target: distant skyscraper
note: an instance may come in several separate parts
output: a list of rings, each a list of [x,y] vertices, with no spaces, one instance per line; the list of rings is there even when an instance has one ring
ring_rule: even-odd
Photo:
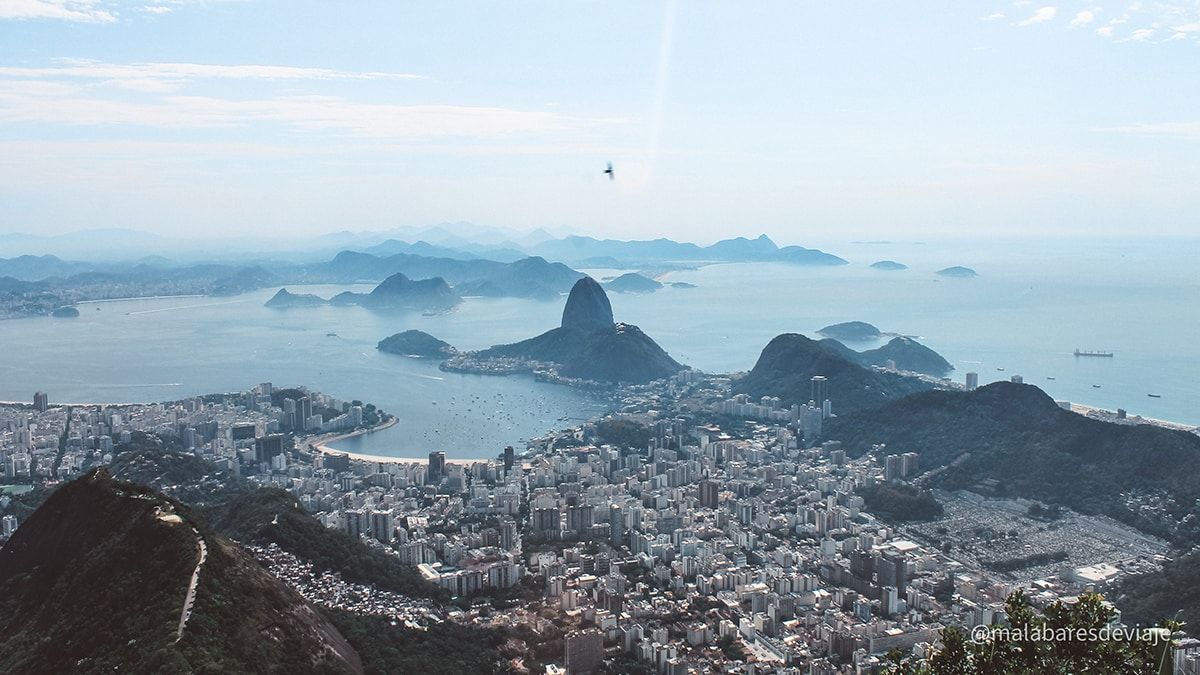
[[[444,451],[434,451],[429,454],[429,459],[427,475],[427,482],[431,484],[439,484],[445,475],[446,455]]]
[[[533,508],[531,511],[531,529],[536,532],[541,534],[545,534],[558,531],[560,527],[560,518],[559,509],[552,507],[546,508]]]
[[[616,503],[611,503],[609,510],[610,540],[614,542],[620,542],[623,538],[625,533],[624,518],[624,513],[620,504]]]
[[[591,529],[594,522],[594,507],[591,505],[584,504],[580,505],[568,506],[567,511],[567,529],[576,532],[581,539],[585,539],[590,537]]]
[[[290,431],[299,428],[297,424],[301,424],[299,416],[297,402],[295,399],[287,398],[282,399],[282,407],[285,417],[284,425],[285,429]]]
[[[515,462],[515,452],[513,446],[506,446],[504,450],[504,467],[506,473],[512,470]]]
[[[897,480],[901,478],[903,474],[902,470],[903,464],[901,455],[892,454],[885,457],[885,467],[884,476],[885,480],[890,481]]]
[[[965,378],[965,383],[967,391],[973,391],[978,388],[978,373],[974,372],[967,372]]]
[[[298,423],[298,430],[306,430],[309,418],[312,417],[312,404],[311,400],[307,395],[297,400],[297,409],[296,411]]]
[[[819,408],[823,407],[823,403],[827,398],[827,377],[818,375],[811,378],[811,399],[815,406]]]
[[[33,403],[35,410],[41,412],[45,412],[48,408],[48,395],[43,392],[36,392],[34,396]]]
[[[501,548],[507,551],[510,551],[519,546],[519,530],[515,521],[510,518],[505,518],[501,520]]]
[[[375,510],[370,513],[370,522],[371,536],[378,541],[386,544],[391,542],[394,538],[394,516],[391,511],[381,510]]]
[[[719,486],[717,481],[709,479],[700,482],[700,499],[701,505],[705,508],[716,508],[718,504]]]
[[[1023,376],[1019,375],[1012,375],[1010,379],[1012,383],[1023,384]]]

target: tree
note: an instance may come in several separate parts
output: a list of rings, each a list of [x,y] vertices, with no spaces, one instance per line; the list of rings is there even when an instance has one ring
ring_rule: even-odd
[[[1075,673],[1138,674],[1170,671],[1171,635],[1182,626],[1178,621],[1163,621],[1158,632],[1115,632],[1110,627],[1116,611],[1098,594],[1084,593],[1075,603],[1053,602],[1041,615],[1036,612],[1023,592],[1018,590],[1005,601],[1009,626],[981,632],[976,629],[970,637],[959,627],[947,627],[941,633],[942,648],[924,663],[890,655],[891,675],[1015,675],[1027,673]]]

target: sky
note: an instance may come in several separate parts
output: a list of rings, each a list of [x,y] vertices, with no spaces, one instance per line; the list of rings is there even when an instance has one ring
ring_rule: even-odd
[[[467,221],[525,231],[540,227],[604,237],[709,240],[765,232],[783,244],[834,239],[1007,235],[1062,236],[1200,236],[1200,2],[904,2],[526,1],[514,3],[261,0],[0,0],[0,231],[55,234],[90,228],[133,228],[172,236],[302,235]],[[615,181],[601,173],[611,160]]]

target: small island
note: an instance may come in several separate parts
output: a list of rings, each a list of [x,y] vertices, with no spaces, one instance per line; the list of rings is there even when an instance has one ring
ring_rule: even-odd
[[[294,294],[290,292],[285,288],[281,288],[274,296],[265,303],[266,307],[281,309],[297,307],[309,307],[326,304],[325,300],[313,294]]]
[[[955,278],[970,278],[977,277],[978,273],[974,270],[970,268],[961,266],[952,266],[940,270],[935,273],[941,276]]]
[[[80,316],[79,310],[73,306],[63,306],[55,309],[51,312],[51,316],[55,318],[76,318]]]
[[[857,321],[849,321],[824,327],[818,331],[820,335],[840,340],[857,341],[864,341],[876,339],[882,336],[881,331],[873,325],[865,322]]]
[[[377,346],[378,350],[383,352],[421,358],[447,358],[458,353],[453,346],[429,334],[419,330],[408,330],[390,336],[380,341]]]
[[[672,288],[687,289],[693,289],[698,287],[694,284],[686,282],[670,282],[669,284]]]
[[[636,272],[630,272],[617,277],[605,283],[604,286],[607,290],[620,293],[648,293],[653,292],[662,288],[663,284],[653,279]]]
[[[899,271],[908,269],[907,265],[891,260],[882,260],[871,264],[870,268],[883,271]]]

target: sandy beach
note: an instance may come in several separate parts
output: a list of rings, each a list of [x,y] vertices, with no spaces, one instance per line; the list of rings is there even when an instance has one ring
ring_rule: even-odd
[[[428,458],[399,457],[376,455],[343,451],[328,446],[341,440],[373,433],[391,427],[398,422],[397,418],[393,417],[386,422],[370,429],[359,430],[349,433],[322,436],[307,440],[303,443],[315,453],[347,456],[354,460],[381,463],[412,464],[428,464]],[[445,463],[468,466],[476,463],[490,461],[486,459],[463,459],[447,458]]]
[[[1199,428],[1195,425],[1190,425],[1138,415],[1129,415],[1126,420],[1132,423],[1143,423],[1170,429],[1192,432]],[[1089,413],[1097,413],[1105,417],[1111,417],[1115,421],[1117,411],[1076,403],[1071,403],[1071,411],[1087,417]]]
[[[428,458],[393,457],[341,451],[323,446],[318,446],[317,451],[323,454],[340,455],[345,455],[352,459],[360,461],[379,463],[408,464],[428,464]],[[492,460],[482,459],[464,459],[446,458],[446,464],[468,466],[478,463],[485,463]]]

